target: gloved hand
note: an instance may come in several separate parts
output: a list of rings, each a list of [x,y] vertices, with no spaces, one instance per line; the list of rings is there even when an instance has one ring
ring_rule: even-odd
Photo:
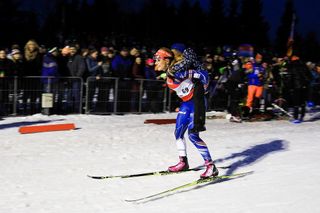
[[[167,77],[167,74],[165,73],[163,73],[159,76],[161,80],[162,78],[164,81]]]

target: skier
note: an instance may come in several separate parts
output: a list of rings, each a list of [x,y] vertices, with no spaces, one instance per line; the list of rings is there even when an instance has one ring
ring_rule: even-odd
[[[175,165],[168,168],[169,172],[177,172],[186,170],[189,168],[186,150],[186,143],[184,137],[185,132],[188,128],[188,135],[190,140],[195,146],[205,161],[206,171],[200,175],[201,178],[205,178],[218,175],[218,171],[212,160],[210,153],[206,144],[199,136],[199,132],[194,132],[190,131],[194,125],[193,121],[194,111],[194,102],[192,98],[194,93],[194,84],[192,79],[197,79],[201,81],[205,88],[205,90],[208,85],[208,73],[204,70],[187,70],[174,73],[167,72],[167,84],[170,89],[174,90],[182,101],[177,117],[176,122],[175,134],[176,142],[177,147],[180,161]],[[155,54],[155,71],[168,71],[169,66],[174,64],[174,54],[169,48],[161,47]]]
[[[180,72],[184,72],[191,69],[198,70],[205,70],[203,64],[199,61],[197,56],[193,49],[187,48],[184,44],[180,43],[175,43],[171,46],[171,50],[174,55],[174,63],[168,67],[167,72],[172,75],[176,73],[177,74]],[[205,126],[206,112],[205,93],[203,83],[198,79],[192,79],[194,84],[193,89],[194,113],[193,120],[194,118],[193,124],[193,128],[189,131],[196,132],[204,131],[206,130]]]

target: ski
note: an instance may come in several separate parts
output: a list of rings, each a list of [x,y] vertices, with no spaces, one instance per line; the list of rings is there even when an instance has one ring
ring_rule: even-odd
[[[130,178],[146,176],[161,176],[168,175],[179,174],[192,171],[198,171],[204,168],[204,166],[199,166],[197,167],[191,168],[187,170],[179,172],[171,172],[167,170],[151,172],[143,173],[132,174],[126,175],[114,175],[116,176],[111,175],[107,176],[98,176],[86,175],[89,177],[95,179],[104,179],[121,178]],[[227,169],[231,167],[229,166],[223,166],[219,167],[216,167],[222,169]]]
[[[182,189],[188,188],[206,183],[216,183],[221,182],[224,180],[232,179],[233,178],[242,177],[252,173],[252,170],[251,172],[247,172],[239,173],[228,175],[224,175],[213,177],[202,179],[201,178],[199,179],[180,186],[176,187],[157,193],[147,196],[135,199],[127,199],[124,201],[129,202],[135,202],[147,200],[151,198],[160,197],[158,196],[169,194],[167,193],[178,191]]]
[[[278,105],[274,103],[272,103],[272,106],[277,109],[278,109],[284,113],[291,118],[293,117],[290,113]]]

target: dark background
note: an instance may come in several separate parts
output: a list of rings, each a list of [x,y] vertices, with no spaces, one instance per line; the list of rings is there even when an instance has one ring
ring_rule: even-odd
[[[82,0],[53,0],[49,1],[33,0],[0,0],[0,23],[2,27],[0,34],[0,46],[9,46],[13,43],[23,44],[32,37],[41,43],[49,45],[63,45],[69,41],[76,40],[83,45],[162,45],[178,41],[193,45],[210,47],[214,49],[220,46],[227,45],[237,46],[242,43],[249,43],[262,51],[271,51],[281,56],[285,53],[292,20],[292,13],[296,14],[294,53],[310,60],[319,60],[320,16],[320,2],[311,0],[209,0],[180,0],[176,1],[170,0],[93,0],[86,1]]]

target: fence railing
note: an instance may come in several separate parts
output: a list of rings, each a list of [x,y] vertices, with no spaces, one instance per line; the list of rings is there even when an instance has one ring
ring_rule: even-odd
[[[86,105],[85,109],[85,113],[90,114],[99,114],[122,113],[151,113],[164,112],[167,108],[167,91],[163,81],[140,79],[123,79],[104,77],[103,78],[89,77],[86,82],[86,92],[85,101]]]
[[[68,114],[77,113],[98,114],[135,113],[155,113],[159,112],[170,111],[171,107],[172,99],[170,94],[165,86],[163,81],[156,80],[136,79],[124,79],[101,77],[102,78],[89,77],[84,84],[82,78],[72,77],[49,77],[29,76],[20,78],[16,77],[8,77],[0,78],[0,114],[5,115],[29,115],[37,113],[50,114]]]
[[[180,99],[165,86],[165,82],[161,80],[131,79],[122,79],[110,77],[89,77],[84,84],[82,78],[74,77],[49,77],[30,76],[21,78],[15,77],[8,77],[0,78],[0,115],[29,115],[37,113],[50,114],[71,114],[75,113],[98,114],[150,113],[155,113],[167,111],[174,111],[179,105]],[[216,92],[210,92],[212,88],[207,95],[208,105],[208,110],[225,110],[229,108],[232,100],[230,93],[226,93],[226,90],[212,90]],[[276,88],[269,87],[264,90],[263,105],[269,105],[277,96]],[[232,99],[243,99],[246,95],[246,88],[242,88],[242,94],[237,95]],[[211,84],[210,86],[215,89],[215,84]],[[320,96],[316,90],[316,97]]]
[[[82,109],[83,82],[81,78],[73,77],[49,77],[29,76],[20,78],[16,77],[11,77],[0,78],[0,113],[4,115],[28,115],[42,112],[46,114],[50,113],[61,114],[81,113]]]

